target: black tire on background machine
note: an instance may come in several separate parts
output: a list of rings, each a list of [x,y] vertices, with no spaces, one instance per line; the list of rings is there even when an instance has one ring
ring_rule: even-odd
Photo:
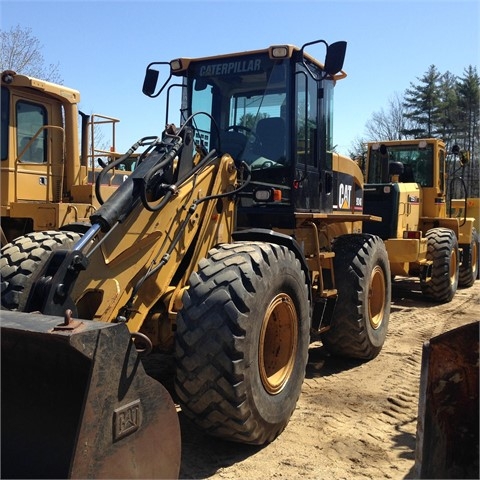
[[[66,231],[44,231],[42,232],[33,232],[15,239],[1,249],[0,258],[1,304],[2,308],[23,311],[27,301],[35,271],[43,266],[54,251],[61,248],[70,248],[82,237],[78,233]]]
[[[459,263],[458,240],[453,230],[446,228],[434,228],[427,231],[426,235],[427,241],[427,260],[432,260],[431,277],[426,281],[422,278],[420,283],[423,295],[438,303],[446,303],[452,300],[457,290],[459,279]]]
[[[472,230],[472,239],[469,245],[462,245],[463,249],[463,261],[459,268],[459,272],[458,287],[467,288],[472,286],[474,282],[478,277],[479,273],[479,237],[475,227]]]
[[[308,355],[310,327],[310,301],[305,275],[295,254],[286,247],[269,243],[249,242],[219,245],[210,251],[208,257],[200,262],[198,271],[190,277],[189,288],[183,296],[183,308],[177,320],[175,348],[176,368],[175,386],[184,414],[208,434],[241,443],[260,445],[273,441],[285,428],[295,408],[303,383]]]
[[[329,352],[335,355],[366,360],[372,359],[380,353],[387,335],[390,310],[391,292],[391,277],[388,256],[384,244],[379,237],[368,234],[351,234],[338,237],[333,244],[335,280],[338,296],[330,329],[321,334],[322,342]]]

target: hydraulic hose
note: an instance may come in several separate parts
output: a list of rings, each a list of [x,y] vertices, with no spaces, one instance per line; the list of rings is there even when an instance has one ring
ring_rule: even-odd
[[[143,161],[115,191],[112,195],[90,218],[91,222],[100,225],[102,232],[107,232],[118,222],[126,218],[141,199],[145,183],[145,179],[150,174],[151,170],[156,168],[160,163],[166,165],[175,159],[182,147],[181,139],[177,139],[171,146],[169,151],[164,155],[152,153]]]

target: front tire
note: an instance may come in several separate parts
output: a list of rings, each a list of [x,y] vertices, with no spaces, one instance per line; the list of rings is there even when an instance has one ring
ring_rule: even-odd
[[[66,231],[45,231],[43,232],[33,232],[15,239],[2,248],[0,254],[1,306],[6,309],[23,311],[26,305],[33,279],[34,272],[43,267],[53,252],[61,248],[70,248],[82,237],[77,233]]]
[[[379,237],[367,234],[352,234],[338,237],[333,244],[335,281],[338,293],[338,297],[330,329],[323,333],[321,337],[324,346],[333,354],[341,356],[366,360],[372,359],[380,353],[387,335],[390,311],[391,293],[391,277],[388,257],[384,244]]]
[[[178,317],[176,336],[176,370],[175,386],[183,411],[195,424],[211,435],[242,443],[259,445],[273,441],[285,428],[294,410],[301,391],[308,355],[310,324],[310,309],[309,294],[304,273],[294,253],[285,247],[273,244],[254,242],[240,242],[220,246],[211,250],[208,257],[200,262],[199,270],[190,277],[190,286],[183,298],[184,306]]]

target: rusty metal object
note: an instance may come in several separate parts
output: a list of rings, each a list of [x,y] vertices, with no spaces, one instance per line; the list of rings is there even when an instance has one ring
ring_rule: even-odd
[[[433,338],[424,344],[423,350],[417,430],[417,440],[414,478],[474,478],[479,479],[479,321],[455,329]]]
[[[66,330],[73,330],[77,328],[83,324],[83,322],[78,320],[74,320],[72,316],[73,312],[69,309],[68,308],[65,312],[64,317],[64,322],[61,324],[56,325],[53,329],[53,331]]]
[[[57,330],[58,318],[39,314],[2,311],[1,320],[2,373],[1,468],[3,478],[179,478],[181,444],[178,416],[173,401],[165,388],[145,373],[126,325],[84,321],[81,328]]]

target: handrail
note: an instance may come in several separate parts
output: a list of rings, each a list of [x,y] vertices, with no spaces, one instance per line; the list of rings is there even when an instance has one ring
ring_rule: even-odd
[[[110,163],[111,159],[116,153],[116,131],[115,129],[116,125],[120,120],[114,117],[101,114],[97,114],[93,113],[90,117],[88,124],[90,129],[90,143],[87,156],[87,161],[88,169],[91,169],[92,179],[95,179],[95,164],[96,158],[108,157],[106,163]],[[102,125],[107,125],[111,123],[111,145],[109,150],[105,150],[96,148],[95,139],[95,131],[97,126]]]
[[[116,123],[120,122],[120,120],[113,117],[100,114],[92,114],[89,121],[90,131],[90,137],[91,139],[89,151],[88,158],[92,160],[91,164],[94,164],[95,156],[99,154],[99,153],[104,154],[112,153],[116,151],[116,133],[115,129]],[[112,137],[111,135],[112,143],[109,152],[107,151],[96,148],[95,141],[95,126],[104,124],[111,124],[112,130]]]

